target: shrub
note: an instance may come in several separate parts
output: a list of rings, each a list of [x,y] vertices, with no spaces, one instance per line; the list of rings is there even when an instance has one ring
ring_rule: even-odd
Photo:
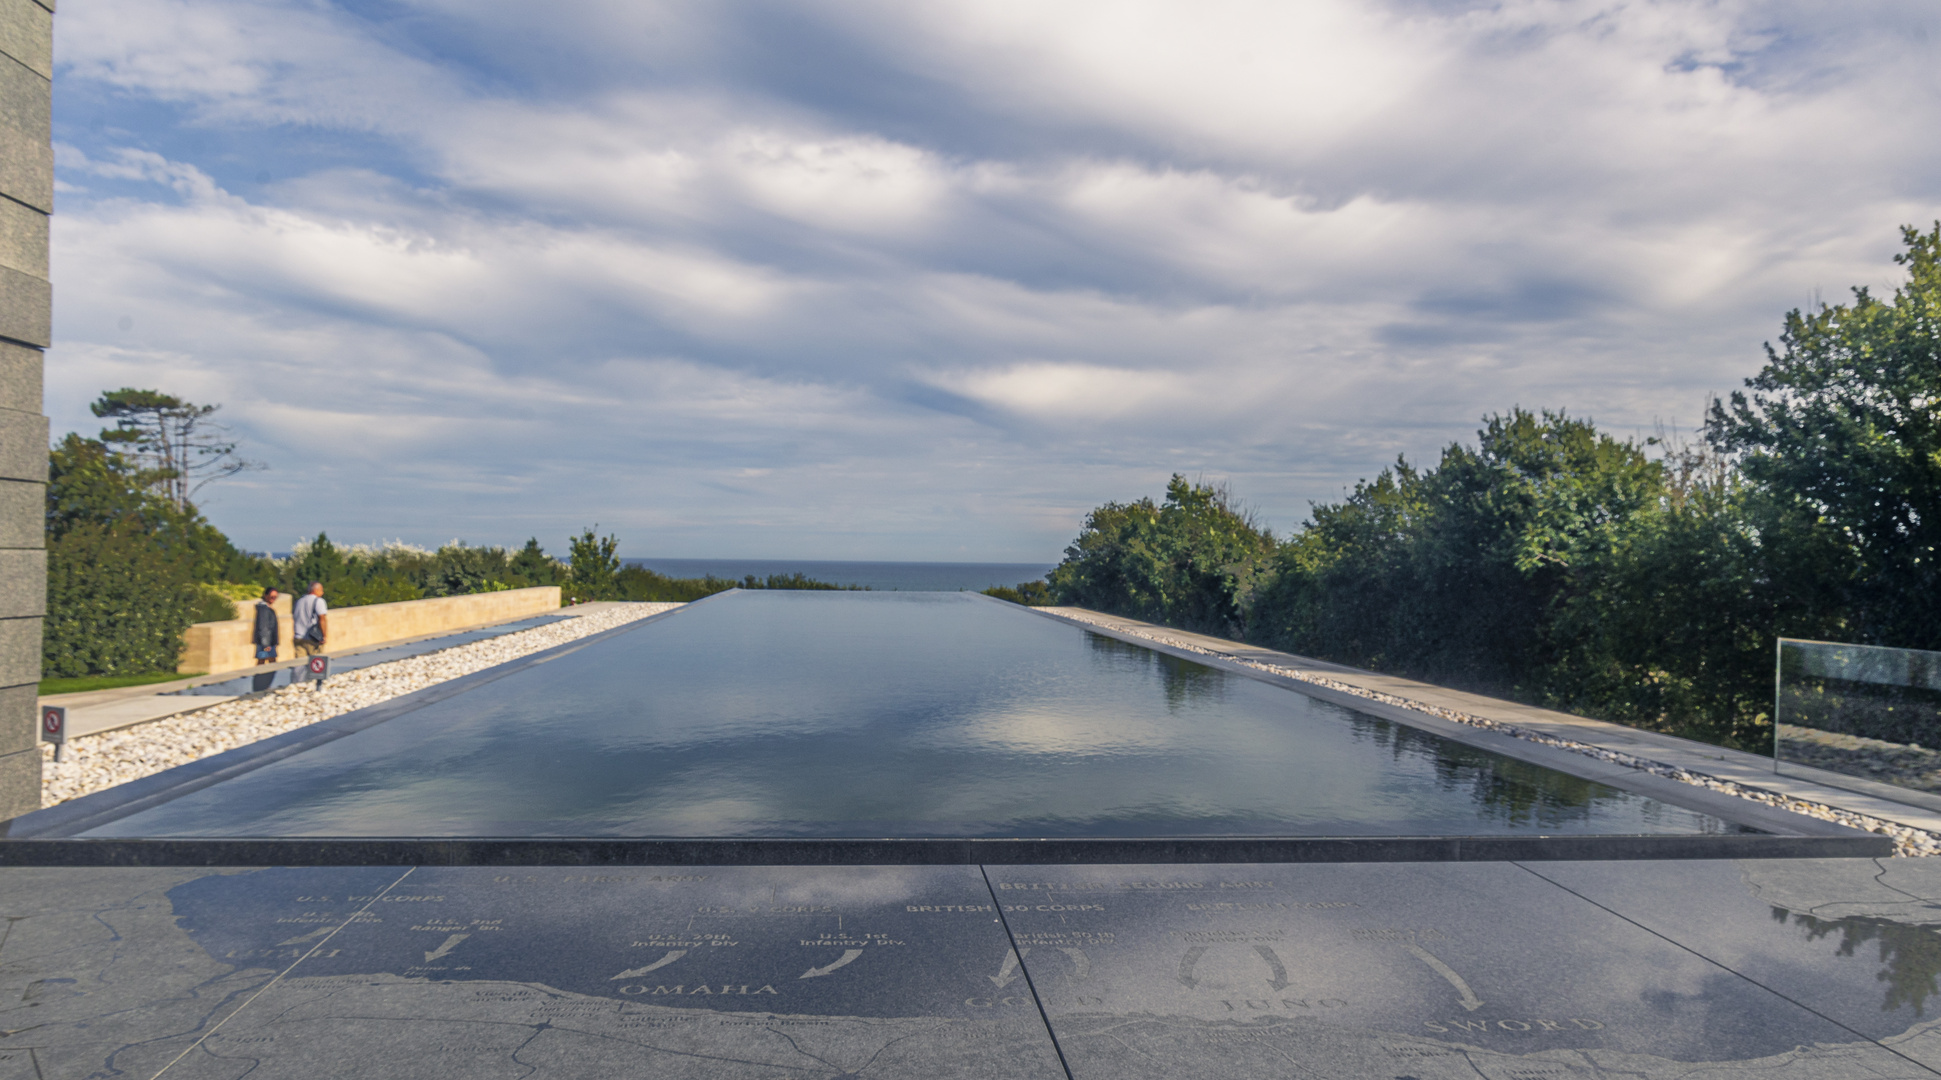
[[[1024,606],[1049,606],[1055,602],[1051,597],[1048,583],[1041,580],[1021,583],[1014,587],[1002,586],[994,586],[983,590],[983,594]]]
[[[229,621],[236,618],[236,603],[239,598],[233,598],[225,589],[207,584],[199,584],[194,587],[194,599],[191,623]],[[253,589],[249,598],[253,598],[259,593]]]
[[[192,582],[210,579],[241,556],[192,507],[180,508],[150,490],[155,477],[101,442],[70,434],[50,451],[46,509],[48,565],[47,615],[43,628],[43,674],[55,677],[141,674],[175,669],[181,656],[183,629],[214,605]]]
[[[1168,484],[1165,502],[1156,506],[1149,497],[1130,504],[1109,503],[1091,512],[1078,538],[1065,550],[1066,560],[1049,575],[1049,591],[1058,601],[1210,633],[1237,634],[1245,621],[1244,610],[1260,570],[1274,554],[1274,538],[1237,505],[1224,488],[1191,483],[1176,473]]]
[[[160,549],[148,537],[129,530],[90,522],[71,526],[48,544],[48,614],[44,624],[43,675],[50,677],[140,674],[174,669],[181,659],[184,629],[196,619],[199,592],[191,583],[192,555]]]
[[[621,567],[617,554],[617,538],[612,535],[598,537],[594,528],[589,528],[570,541],[570,573],[566,586],[571,597],[581,601],[615,599],[619,597],[618,577]]]

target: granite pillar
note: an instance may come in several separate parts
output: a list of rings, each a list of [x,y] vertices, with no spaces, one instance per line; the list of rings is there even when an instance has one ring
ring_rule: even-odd
[[[0,0],[0,819],[15,816],[40,806],[40,765],[34,691],[39,678],[41,623],[45,605],[44,494],[47,465],[48,421],[42,413],[43,350],[50,344],[49,217],[53,208],[53,158],[50,135],[53,0]]]

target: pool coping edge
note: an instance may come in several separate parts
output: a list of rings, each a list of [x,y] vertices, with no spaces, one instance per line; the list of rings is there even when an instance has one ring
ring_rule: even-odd
[[[356,838],[59,838],[0,841],[0,866],[75,867],[429,865],[460,866],[622,866],[1066,865],[1691,860],[1833,858],[1875,858],[1892,854],[1891,839],[1857,831],[1855,836],[1779,836],[1746,834],[1382,837],[921,838]]]
[[[1041,617],[1142,648],[1293,691],[1362,714],[1394,722],[1471,747],[1621,789],[1781,837],[1846,837],[1879,835],[1836,822],[1822,820],[1565,749],[1453,721],[1420,710],[1392,704],[1252,667],[1235,659],[1176,646],[1163,641],[1039,609],[1026,609]]]

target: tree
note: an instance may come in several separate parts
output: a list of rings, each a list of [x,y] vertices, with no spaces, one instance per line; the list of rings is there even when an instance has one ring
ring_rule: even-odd
[[[568,583],[572,596],[580,600],[610,599],[615,595],[621,566],[617,556],[617,536],[597,537],[596,526],[587,529],[579,536],[570,540],[570,566]]]
[[[1638,445],[1598,432],[1591,422],[1548,410],[1535,413],[1517,407],[1507,416],[1488,417],[1475,450],[1452,444],[1433,474],[1424,478],[1428,508],[1415,557],[1416,602],[1401,609],[1410,616],[1396,629],[1417,670],[1446,680],[1502,689],[1535,691],[1533,675],[1557,659],[1558,645],[1546,632],[1550,612],[1563,598],[1584,587],[1627,520],[1658,497],[1663,474]]]
[[[1247,621],[1250,639],[1306,653],[1379,668],[1397,659],[1396,629],[1403,612],[1416,606],[1417,590],[1414,548],[1430,506],[1421,472],[1401,458],[1371,481],[1359,481],[1348,498],[1339,504],[1313,504],[1311,520],[1278,549],[1268,582],[1257,593]]]
[[[103,442],[130,448],[153,485],[179,510],[188,511],[193,495],[209,482],[267,466],[239,457],[225,427],[211,419],[219,405],[198,405],[158,391],[126,388],[104,392],[90,407],[95,416],[113,420],[113,426],[101,432]]]
[[[50,542],[74,527],[90,523],[130,530],[146,535],[157,548],[187,553],[192,580],[201,582],[248,581],[259,575],[260,566],[233,546],[227,537],[191,506],[184,510],[156,492],[153,472],[105,443],[70,433],[50,451],[45,523]]]
[[[173,505],[156,495],[157,475],[103,442],[69,432],[50,452],[47,497],[47,528],[50,535],[58,535],[84,522],[103,524],[131,520],[147,531],[167,530],[176,524],[181,516]]]
[[[493,547],[472,547],[459,541],[442,546],[436,553],[433,571],[425,587],[425,596],[454,596],[505,589],[510,561],[504,549]]]
[[[183,511],[153,490],[150,472],[103,443],[71,434],[50,451],[46,509],[48,603],[42,638],[43,670],[50,676],[147,673],[174,669],[182,646],[182,632],[199,614],[197,582],[219,580],[226,567],[242,558],[221,534],[191,510]]]
[[[43,629],[42,664],[44,677],[137,674],[175,670],[183,648],[183,631],[197,618],[198,595],[190,580],[190,559],[185,552],[161,548],[126,522],[115,526],[88,520],[48,539],[48,607]]]
[[[509,569],[514,578],[525,586],[534,586],[558,584],[563,576],[558,561],[547,555],[535,537],[529,539],[525,546],[510,559]]]
[[[1770,750],[1773,636],[1840,637],[1836,580],[1827,579],[1825,568],[1840,561],[1831,534],[1747,482],[1713,451],[1703,446],[1671,445],[1663,460],[1666,478],[1660,496],[1622,521],[1549,616],[1550,664],[1530,680],[1550,707],[1747,749]]]
[[[1435,469],[1420,472],[1402,460],[1371,482],[1361,482],[1343,504],[1316,504],[1311,523],[1279,551],[1273,581],[1263,590],[1248,621],[1251,638],[1280,647],[1502,693],[1521,687],[1534,692],[1538,674],[1558,656],[1559,645],[1547,632],[1551,613],[1563,599],[1586,584],[1623,523],[1659,494],[1663,472],[1633,443],[1619,441],[1562,412],[1517,410],[1485,419],[1476,448],[1451,443]]]
[[[1839,537],[1844,553],[1814,571],[1842,585],[1854,636],[1868,643],[1941,650],[1941,456],[1941,221],[1929,233],[1903,227],[1904,251],[1894,257],[1910,276],[1887,303],[1856,287],[1852,304],[1787,313],[1778,349],[1766,345],[1767,363],[1726,403],[1715,403],[1708,417],[1707,436],[1717,449],[1735,455],[1746,477],[1786,506]]]
[[[1081,605],[1190,629],[1219,633],[1239,633],[1249,593],[1274,550],[1273,535],[1257,525],[1226,488],[1193,483],[1174,473],[1168,484],[1164,503],[1156,505],[1149,497],[1127,504],[1109,503],[1093,511],[1061,562],[1048,578],[1050,592],[1060,603]]]
[[[291,559],[283,568],[284,591],[293,596],[303,595],[312,581],[323,583],[329,591],[350,577],[350,565],[343,552],[328,538],[327,533],[321,532],[307,544],[299,544]]]

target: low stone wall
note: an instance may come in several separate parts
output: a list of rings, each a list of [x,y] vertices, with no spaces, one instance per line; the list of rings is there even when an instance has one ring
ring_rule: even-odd
[[[469,595],[332,609],[328,614],[328,650],[333,652],[542,614],[561,607],[561,589],[555,585]],[[237,620],[194,624],[185,633],[186,646],[178,671],[217,673],[243,670],[255,665],[252,637],[254,600],[237,603]],[[293,659],[291,596],[280,596],[274,606],[279,616],[279,659]]]

